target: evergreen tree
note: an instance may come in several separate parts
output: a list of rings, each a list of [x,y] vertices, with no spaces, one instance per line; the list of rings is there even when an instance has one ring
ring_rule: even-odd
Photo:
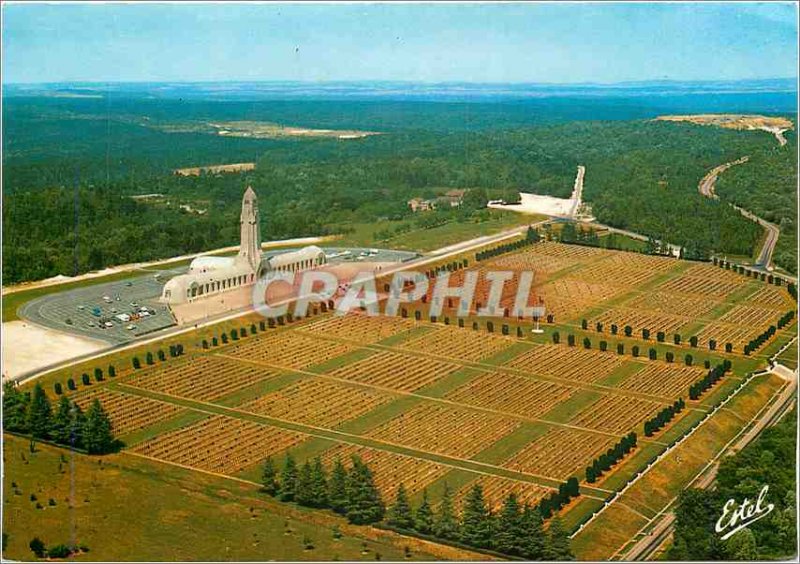
[[[451,493],[446,482],[445,484],[442,499],[435,517],[433,533],[434,531],[435,536],[445,539],[456,540],[459,538],[459,526],[455,514]]]
[[[434,527],[434,516],[428,498],[427,489],[423,489],[422,496],[422,501],[415,513],[415,517],[414,528],[419,532],[423,534],[432,534]]]
[[[86,449],[91,454],[103,454],[109,452],[113,446],[114,440],[111,421],[105,411],[102,407],[98,399],[95,399],[87,412],[85,422],[83,426],[82,443]]]
[[[736,533],[724,542],[724,551],[729,559],[734,560],[748,561],[752,562],[758,559],[758,550],[756,540],[752,530],[745,528]]]
[[[26,432],[28,423],[27,413],[28,403],[28,399],[11,381],[4,383],[3,390],[3,424],[5,429],[18,432]]]
[[[316,507],[327,507],[329,502],[328,497],[328,480],[327,473],[323,465],[320,457],[316,457],[312,466],[311,481],[311,495],[312,505]]]
[[[310,506],[314,504],[314,501],[311,496],[312,484],[312,468],[310,462],[306,461],[300,469],[298,476],[295,492],[295,501],[300,504]]]
[[[353,467],[349,473],[346,484],[347,506],[346,516],[351,523],[358,524],[367,524],[379,521],[384,517],[385,507],[375,484],[372,473],[366,464],[357,456],[353,456]]]
[[[50,401],[41,385],[38,382],[34,388],[33,393],[28,406],[27,415],[27,424],[28,430],[35,438],[46,438],[49,434],[52,412]]]
[[[462,516],[461,536],[463,541],[468,544],[478,547],[489,547],[492,535],[491,526],[491,515],[484,499],[482,487],[477,483],[467,495],[464,501]]]
[[[546,555],[547,559],[560,561],[569,560],[574,560],[575,558],[570,549],[569,538],[566,531],[563,526],[560,516],[557,514],[551,519],[548,532],[549,540],[549,554]]]
[[[63,444],[70,444],[71,425],[72,413],[72,402],[65,396],[61,396],[59,401],[58,408],[52,420],[51,429],[51,435],[54,441]]]
[[[262,490],[269,495],[274,496],[279,492],[279,484],[277,480],[277,473],[273,461],[271,457],[267,457],[264,463],[264,467],[262,473]]]
[[[522,514],[521,521],[522,543],[521,541],[522,554],[526,559],[533,560],[540,560],[544,558],[546,551],[548,540],[544,532],[542,515],[539,510],[527,505],[526,505]]]
[[[397,490],[395,500],[388,512],[388,523],[393,526],[405,529],[409,529],[413,528],[414,523],[412,511],[404,485],[401,483]]]
[[[497,522],[497,530],[494,540],[496,549],[505,554],[518,556],[522,554],[525,533],[522,524],[522,517],[519,504],[515,493],[510,493],[505,501]]]
[[[347,501],[346,486],[348,473],[341,460],[337,456],[332,470],[330,480],[328,484],[328,498],[330,507],[335,511],[342,514],[346,513]]]
[[[281,473],[280,486],[280,499],[283,501],[294,501],[297,489],[298,475],[297,467],[294,459],[288,452],[285,457],[284,466]]]

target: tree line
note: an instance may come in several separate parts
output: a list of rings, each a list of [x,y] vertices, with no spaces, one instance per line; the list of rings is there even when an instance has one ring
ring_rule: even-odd
[[[41,385],[37,383],[31,392],[22,392],[9,381],[3,387],[3,421],[4,429],[29,436],[33,439],[48,440],[61,445],[84,450],[91,454],[104,454],[116,449],[117,442],[113,434],[111,421],[98,399],[94,399],[85,414],[78,404],[65,396],[61,396],[55,410]]]
[[[338,456],[329,473],[318,456],[299,466],[291,454],[286,454],[280,470],[270,456],[265,460],[262,472],[262,491],[281,501],[297,503],[309,507],[329,509],[346,517],[349,522],[362,525],[379,523],[403,532],[534,560],[574,560],[569,545],[569,538],[557,514],[553,516],[546,531],[543,520],[578,493],[578,479],[572,478],[535,507],[521,504],[513,493],[507,497],[501,510],[496,514],[489,508],[480,485],[475,485],[465,497],[459,515],[451,491],[445,482],[441,502],[434,508],[430,502],[427,490],[423,490],[421,503],[414,509],[403,484],[398,486],[395,498],[388,508],[375,484],[373,473],[367,464],[357,455],[352,455],[349,469]]]

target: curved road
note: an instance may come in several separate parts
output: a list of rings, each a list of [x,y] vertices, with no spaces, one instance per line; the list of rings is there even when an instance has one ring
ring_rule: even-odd
[[[749,211],[736,205],[730,204],[745,217],[756,222],[764,228],[766,232],[766,238],[757,258],[754,265],[755,269],[765,272],[769,272],[773,253],[780,234],[780,230],[776,225],[761,218]],[[715,182],[720,174],[733,166],[746,163],[749,159],[748,155],[734,161],[720,165],[714,168],[705,175],[698,185],[698,189],[701,195],[710,198],[719,199],[714,190]]]

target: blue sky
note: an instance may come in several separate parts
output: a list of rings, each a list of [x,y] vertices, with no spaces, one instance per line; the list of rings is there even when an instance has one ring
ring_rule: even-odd
[[[632,4],[178,4],[3,4],[3,82],[287,80],[315,81],[372,80],[575,83],[665,79],[680,80],[716,80],[794,77],[798,68],[796,3]]]

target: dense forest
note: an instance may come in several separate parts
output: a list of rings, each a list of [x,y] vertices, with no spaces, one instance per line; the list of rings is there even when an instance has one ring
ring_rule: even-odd
[[[723,203],[707,200],[697,193],[697,181],[713,166],[774,145],[774,139],[764,132],[743,132],[662,122],[616,120],[633,113],[628,106],[600,112],[605,121],[565,121],[584,118],[589,109],[583,101],[568,113],[565,106],[555,105],[551,116],[542,104],[507,103],[501,104],[358,102],[183,103],[178,101],[14,98],[4,106],[4,276],[7,284],[61,274],[71,275],[108,265],[161,258],[236,244],[238,211],[244,186],[251,184],[259,195],[264,239],[347,232],[353,223],[374,223],[411,216],[406,201],[413,197],[431,197],[452,188],[480,189],[481,198],[514,198],[519,190],[565,197],[570,193],[578,163],[587,167],[584,195],[599,221],[685,246],[690,256],[705,256],[712,252],[749,256],[762,230]],[[201,133],[168,133],[166,126],[226,119],[251,119],[314,127],[362,128],[386,134],[358,140],[230,138]],[[257,161],[255,172],[187,177],[172,175],[173,168],[242,161]],[[420,222],[432,226],[444,221],[471,221],[471,209],[466,212]],[[157,193],[164,197],[150,201],[134,200],[130,196]],[[205,212],[196,213],[179,208],[180,203]]]
[[[797,137],[795,132],[787,132],[786,137],[788,142],[786,146],[780,147],[776,144],[756,148],[749,156],[749,161],[742,165],[733,167],[721,175],[717,181],[716,192],[723,199],[734,203],[777,225],[781,231],[773,258],[775,263],[792,273],[797,274]]]
[[[682,492],[677,509],[674,541],[667,555],[670,560],[787,560],[797,555],[796,536],[796,493],[795,489],[797,413],[793,411],[784,416],[779,424],[764,431],[763,435],[736,455],[723,458],[718,472],[716,490],[690,489]],[[771,503],[776,506],[771,513],[722,542],[714,528],[728,499],[734,499],[740,504],[746,498],[754,502],[765,485],[769,486],[765,505]]]

